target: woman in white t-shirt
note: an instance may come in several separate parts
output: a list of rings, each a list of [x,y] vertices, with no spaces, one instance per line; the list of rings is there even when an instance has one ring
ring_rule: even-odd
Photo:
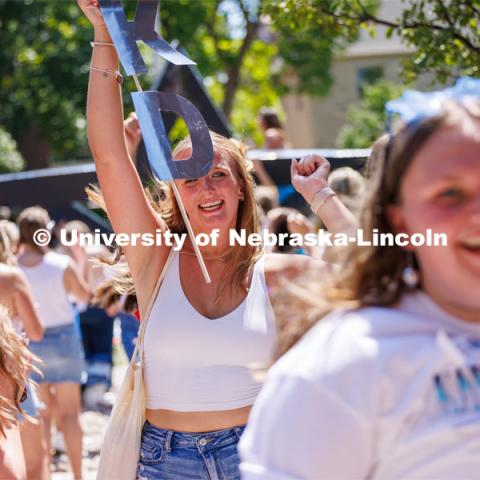
[[[355,247],[346,265],[346,270],[329,297],[330,314],[311,329],[303,339],[274,365],[252,411],[247,428],[240,443],[241,471],[245,480],[274,479],[348,480],[353,479],[478,479],[480,468],[480,123],[478,104],[445,102],[440,112],[409,123],[389,140],[384,151],[384,163],[372,185],[371,197],[364,211],[362,224],[365,237],[371,239],[373,228],[382,233],[439,233],[447,235],[447,246]]]

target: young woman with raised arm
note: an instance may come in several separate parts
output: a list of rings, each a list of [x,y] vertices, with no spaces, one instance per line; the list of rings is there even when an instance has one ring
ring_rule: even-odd
[[[177,253],[167,246],[126,246],[124,250],[132,280],[130,289],[136,292],[142,321],[160,275],[165,268],[165,277],[153,304],[145,333],[144,361],[147,409],[137,476],[142,479],[221,478],[239,479],[237,444],[261,384],[252,373],[252,369],[262,371],[270,364],[275,346],[276,326],[268,295],[269,272],[281,262],[293,264],[300,270],[307,267],[309,259],[299,256],[264,255],[260,246],[229,246],[229,230],[245,229],[247,235],[258,231],[257,216],[250,165],[245,156],[245,149],[237,142],[211,132],[214,149],[213,166],[203,178],[175,180],[195,234],[208,233],[217,228],[220,232],[217,244],[201,248],[212,283],[205,283],[190,241]],[[89,144],[95,160],[101,191],[114,231],[130,234],[164,232],[185,233],[186,229],[170,185],[163,185],[163,199],[156,203],[147,198],[126,146],[120,86],[113,76],[105,76],[100,70],[119,70],[118,57],[96,1],[79,0],[80,6],[93,25],[95,33],[87,106]],[[326,160],[316,158],[293,166],[302,194],[311,196],[326,185]],[[188,138],[178,144],[173,153],[175,160],[187,159],[191,153],[191,144]],[[327,215],[343,210],[332,196],[323,205]]]

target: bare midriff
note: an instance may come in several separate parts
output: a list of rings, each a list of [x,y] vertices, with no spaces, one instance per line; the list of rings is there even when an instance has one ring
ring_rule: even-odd
[[[206,432],[226,429],[244,425],[247,423],[248,417],[252,406],[248,406],[236,409],[221,411],[193,412],[184,412],[161,409],[147,409],[146,414],[147,420],[153,425],[159,428],[181,432]]]

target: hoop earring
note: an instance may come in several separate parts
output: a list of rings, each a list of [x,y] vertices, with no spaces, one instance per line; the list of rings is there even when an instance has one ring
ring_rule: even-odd
[[[414,265],[414,256],[413,252],[407,252],[406,257],[406,265],[402,273],[402,280],[405,285],[406,286],[411,289],[415,289],[419,284],[419,274]]]

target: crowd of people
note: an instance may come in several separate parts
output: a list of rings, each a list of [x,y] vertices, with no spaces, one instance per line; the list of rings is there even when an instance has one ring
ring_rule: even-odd
[[[100,467],[103,476],[113,462],[140,480],[191,478],[201,480],[464,479],[477,479],[480,463],[480,87],[472,96],[440,99],[439,108],[407,121],[375,142],[363,174],[347,167],[330,172],[329,162],[314,154],[291,162],[291,185],[311,207],[311,215],[281,205],[281,194],[260,162],[249,162],[243,144],[210,132],[214,155],[211,171],[202,178],[174,180],[195,234],[219,231],[218,242],[200,248],[212,283],[206,283],[190,238],[178,252],[167,245],[127,245],[113,253],[100,246],[89,250],[78,246],[39,247],[33,239],[37,229],[55,230],[47,210],[32,206],[19,213],[15,222],[0,220],[0,479],[50,479],[53,425],[63,435],[74,478],[82,479],[81,384],[88,384],[87,374],[105,364],[111,370],[113,319],[119,317],[126,355],[143,368],[144,420],[133,467],[123,458],[109,458],[116,449],[107,432]],[[106,211],[115,233],[188,232],[171,183],[155,181],[145,190],[133,162],[142,135],[134,115],[124,121],[120,89],[115,77],[101,73],[118,70],[118,56],[97,4],[87,0],[78,1],[95,32],[87,105],[88,136],[100,187],[87,189],[90,200]],[[333,234],[353,235],[359,227],[370,240],[374,232],[411,234],[430,230],[448,235],[448,245],[297,246],[288,236],[313,234],[323,229]],[[277,115],[270,109],[260,112],[266,148],[283,148],[289,144]],[[229,245],[230,230],[253,234],[265,229],[288,240],[283,246]],[[179,161],[191,157],[192,141],[187,137],[176,145],[172,156]],[[67,235],[89,229],[80,221],[60,225]]]

